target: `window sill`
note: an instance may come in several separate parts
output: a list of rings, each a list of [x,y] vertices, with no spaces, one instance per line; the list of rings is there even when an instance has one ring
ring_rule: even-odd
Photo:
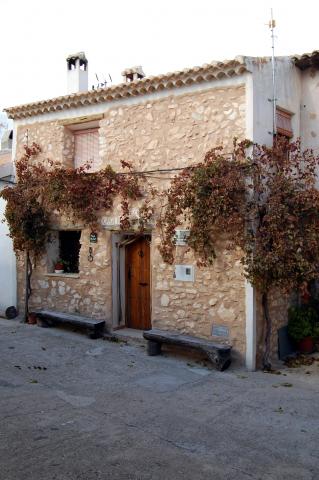
[[[46,273],[45,276],[50,277],[55,277],[72,278],[80,278],[80,277],[79,273]]]

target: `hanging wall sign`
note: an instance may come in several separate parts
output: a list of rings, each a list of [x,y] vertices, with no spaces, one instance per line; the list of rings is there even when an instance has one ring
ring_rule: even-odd
[[[90,237],[90,243],[97,243],[97,233],[93,232],[91,232]]]

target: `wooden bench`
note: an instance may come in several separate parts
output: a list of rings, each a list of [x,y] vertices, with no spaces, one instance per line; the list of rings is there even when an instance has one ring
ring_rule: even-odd
[[[148,355],[157,355],[161,353],[161,344],[177,345],[198,350],[206,354],[209,359],[219,371],[223,371],[227,369],[231,363],[231,346],[214,343],[208,340],[203,339],[181,334],[177,332],[169,331],[165,331],[157,329],[153,329],[148,331],[144,331],[143,334],[144,338],[148,341],[147,351]]]
[[[49,327],[54,325],[58,323],[63,324],[71,324],[76,326],[85,327],[90,338],[94,339],[102,337],[104,332],[105,324],[105,320],[98,320],[88,317],[83,316],[76,314],[59,312],[47,310],[39,310],[34,312],[40,321],[40,326],[45,327]]]

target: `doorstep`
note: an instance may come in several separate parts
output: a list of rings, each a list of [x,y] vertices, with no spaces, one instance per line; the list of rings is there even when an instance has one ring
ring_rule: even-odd
[[[140,330],[128,328],[125,328],[121,329],[113,330],[109,333],[104,335],[106,339],[125,342],[138,344],[147,345],[147,341],[144,339],[143,334],[143,330]]]

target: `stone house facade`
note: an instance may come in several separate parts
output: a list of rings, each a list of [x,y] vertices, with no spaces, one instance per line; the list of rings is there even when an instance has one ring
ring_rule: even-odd
[[[201,161],[208,150],[219,144],[231,149],[233,137],[248,138],[258,143],[271,144],[273,129],[273,100],[271,62],[269,58],[237,57],[233,60],[208,64],[203,66],[154,77],[145,77],[140,67],[123,71],[123,84],[88,90],[87,73],[88,63],[83,53],[67,58],[69,95],[7,109],[8,116],[14,120],[14,157],[20,158],[27,131],[28,139],[41,145],[43,158],[57,160],[71,167],[89,155],[96,170],[109,164],[119,172],[121,160],[132,160],[137,171],[160,171],[188,166]],[[215,264],[208,268],[197,268],[194,256],[182,242],[177,242],[175,266],[164,263],[158,250],[161,235],[154,223],[142,238],[134,231],[122,232],[119,226],[120,206],[116,201],[112,211],[102,212],[99,232],[92,232],[84,225],[73,225],[62,217],[52,228],[51,243],[33,275],[31,306],[81,313],[105,319],[109,329],[128,327],[142,329],[151,327],[177,331],[232,344],[234,356],[249,369],[254,369],[260,357],[263,335],[259,296],[245,280],[241,263],[241,249],[227,250],[224,237],[220,237]],[[277,57],[276,62],[277,79],[276,102],[277,130],[293,138],[301,137],[305,147],[319,148],[318,123],[319,105],[317,99],[319,53],[315,52],[299,57]],[[274,295],[272,305],[274,313],[273,357],[277,351],[276,330],[286,323],[286,299]],[[54,262],[62,253],[74,263],[72,272],[54,272]],[[23,266],[18,269],[18,299],[23,302]],[[157,186],[164,187],[168,183],[158,172]],[[72,253],[75,249],[78,257],[74,260]]]

